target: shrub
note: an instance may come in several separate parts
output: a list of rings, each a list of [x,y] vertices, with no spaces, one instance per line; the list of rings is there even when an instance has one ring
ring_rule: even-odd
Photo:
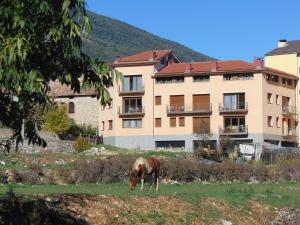
[[[128,180],[130,175],[131,169],[134,162],[134,157],[122,158],[118,157],[114,157],[107,160],[100,159],[92,160],[80,161],[76,162],[75,167],[75,179],[76,183],[97,183],[102,182],[106,183],[117,182],[123,182]]]
[[[82,152],[90,148],[91,147],[87,139],[87,138],[82,137],[78,137],[75,141],[74,146],[75,151],[79,153],[80,152]]]
[[[4,169],[0,168],[0,182],[1,184],[6,183],[8,183],[8,177]]]
[[[48,111],[44,117],[45,128],[46,130],[55,132],[59,134],[66,132],[70,127],[71,123],[67,112],[67,107],[64,105],[63,105],[59,107],[55,107],[55,108]]]

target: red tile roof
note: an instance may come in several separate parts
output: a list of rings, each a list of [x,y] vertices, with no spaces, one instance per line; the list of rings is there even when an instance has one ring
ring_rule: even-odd
[[[183,63],[179,63],[171,64],[159,71],[156,75],[163,75],[186,74],[208,73],[227,72],[237,72],[241,71],[245,72],[249,71],[249,72],[258,70],[262,70],[266,72],[280,73],[280,74],[288,76],[295,79],[298,79],[297,76],[281,71],[266,67],[259,67],[255,64],[240,60],[226,60],[224,61],[217,61],[201,62]]]
[[[184,73],[205,73],[220,71],[238,71],[251,70],[255,70],[256,66],[253,64],[244,61],[238,60],[230,60],[226,61],[216,61],[202,62],[184,63],[180,63],[172,64],[164,68],[158,73],[156,74],[170,74],[179,73],[177,74]],[[214,70],[215,67],[215,71]]]
[[[146,62],[150,62],[157,61],[164,56],[173,51],[170,50],[155,50],[151,51],[147,51],[143,52],[133,55],[125,57],[116,58],[114,62],[114,64],[123,63],[127,63]]]

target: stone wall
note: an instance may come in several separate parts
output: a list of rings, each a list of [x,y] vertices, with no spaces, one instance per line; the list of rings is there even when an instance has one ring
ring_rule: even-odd
[[[60,140],[56,133],[46,131],[42,131],[38,133],[47,143],[47,147],[44,148],[40,146],[36,145],[28,145],[27,141],[25,140],[23,144],[19,144],[19,152],[32,153],[36,153],[44,151],[61,152],[69,153],[74,152],[73,143],[74,142],[70,141]],[[9,138],[12,134],[11,130],[7,129],[0,129],[0,140],[10,139]],[[15,145],[14,144],[13,149],[14,150],[15,149]]]
[[[100,104],[96,97],[86,96],[76,96],[72,97],[60,97],[55,99],[55,102],[60,103],[66,103],[67,105],[71,102],[73,102],[75,106],[75,112],[73,113],[69,113],[69,117],[73,119],[74,119],[75,123],[79,125],[90,125],[97,128],[98,126],[98,116],[100,108]]]

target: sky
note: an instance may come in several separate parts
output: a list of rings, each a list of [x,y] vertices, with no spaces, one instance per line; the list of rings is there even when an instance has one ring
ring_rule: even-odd
[[[254,57],[261,57],[269,51],[277,47],[277,41],[280,39],[295,40],[300,39],[300,0],[194,0],[130,0],[87,0],[87,7],[90,11],[122,21],[140,28],[161,37],[175,41],[199,52],[221,60],[234,59],[239,59],[248,61],[252,61]]]

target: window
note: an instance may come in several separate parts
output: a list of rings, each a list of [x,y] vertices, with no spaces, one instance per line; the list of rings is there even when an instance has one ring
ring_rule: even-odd
[[[273,126],[272,121],[272,116],[268,116],[267,119],[268,126],[271,127]]]
[[[173,148],[174,149],[184,149],[185,147],[185,141],[177,140],[179,141],[157,141],[155,142],[156,148],[163,149]]]
[[[235,110],[246,109],[245,97],[245,93],[233,93],[231,94],[224,94],[224,110]]]
[[[124,92],[141,91],[143,90],[142,77],[142,75],[136,75],[134,76],[124,76],[123,83],[123,90]]]
[[[105,127],[105,123],[106,122],[102,121],[102,131],[104,131]]]
[[[245,118],[246,117],[224,117],[224,125],[225,133],[237,133],[244,132],[246,131]]]
[[[272,104],[273,100],[272,102],[272,94],[271,93],[267,93],[267,100],[269,104]]]
[[[184,108],[184,95],[171,95],[170,98],[170,106],[169,110],[172,111],[182,111],[186,110]]]
[[[244,74],[225,74],[224,73],[223,78],[225,81],[240,80],[252,80],[254,76],[253,77],[253,73],[248,73]]]
[[[68,112],[71,113],[75,113],[75,104],[72,102],[71,101],[68,105]]]
[[[174,77],[157,77],[156,80],[156,84],[171,83],[183,83],[184,81],[184,77],[182,76],[176,76]]]
[[[292,79],[284,78],[282,78],[282,84],[283,84],[287,85],[292,86]]]
[[[193,81],[196,82],[202,82],[209,81],[210,80],[210,76],[208,75],[196,75],[198,76],[193,76]]]
[[[142,98],[124,98],[123,101],[123,113],[136,113],[141,112],[143,111],[142,106]]]
[[[276,117],[276,127],[279,128],[280,127],[279,122],[279,117]]]
[[[276,95],[276,104],[279,105],[280,104],[279,101],[279,95]]]
[[[289,106],[290,98],[285,96],[282,96],[282,106],[283,108],[287,108]]]
[[[275,82],[278,83],[279,81],[279,77],[277,75],[267,74],[266,75],[266,80],[269,81]]]
[[[113,128],[113,121],[112,120],[108,120],[108,130],[112,130]]]
[[[142,119],[123,119],[123,128],[142,128]]]
[[[155,105],[161,105],[161,96],[155,96]]]
[[[155,118],[155,127],[161,127],[161,118]]]
[[[185,125],[185,117],[179,117],[179,127],[184,127]]]
[[[210,133],[210,117],[193,117],[193,133],[198,134],[206,134]]]
[[[210,94],[202,94],[200,95],[195,95],[191,96],[194,98],[192,99],[193,103],[192,102],[193,107],[192,110],[197,112],[198,111],[210,111],[211,109],[210,98]]]
[[[176,127],[176,117],[174,118],[170,118],[170,127]]]
[[[113,99],[110,99],[112,100],[108,103],[108,107],[110,110],[113,106]]]

